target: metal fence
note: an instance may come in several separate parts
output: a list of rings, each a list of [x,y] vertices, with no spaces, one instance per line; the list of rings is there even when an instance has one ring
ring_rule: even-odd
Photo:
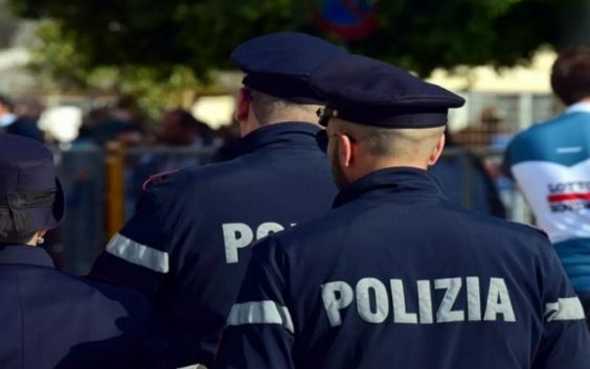
[[[148,176],[162,171],[203,164],[209,162],[213,154],[213,150],[177,149],[163,147],[125,150],[120,147],[105,149],[89,145],[75,145],[56,151],[58,170],[65,188],[67,211],[66,218],[60,229],[64,269],[77,274],[84,274],[88,272],[97,255],[102,251],[110,236],[121,228],[124,223],[133,213],[134,207],[141,190],[141,186]],[[433,170],[445,185],[450,198],[468,208],[489,212],[483,208],[481,168],[473,164],[473,156],[466,155],[466,151],[459,149],[448,149],[442,159],[440,165]],[[530,215],[524,202],[509,180],[500,176],[492,178],[492,185],[497,188],[506,210],[508,219],[524,222],[530,221]],[[497,150],[489,150],[478,154],[485,166],[498,166],[502,153]],[[446,180],[435,172],[447,164]]]

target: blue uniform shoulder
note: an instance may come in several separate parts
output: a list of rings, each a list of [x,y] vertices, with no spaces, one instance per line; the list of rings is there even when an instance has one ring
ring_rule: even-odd
[[[476,235],[470,239],[481,239],[481,243],[477,247],[484,247],[488,248],[493,244],[494,251],[481,249],[484,252],[492,251],[490,255],[512,255],[524,259],[533,259],[544,258],[545,253],[549,250],[553,248],[546,233],[538,228],[525,224],[510,221],[488,215],[457,207],[453,206],[451,211],[459,215],[458,227],[457,232],[469,232],[469,234]]]
[[[151,189],[160,185],[166,184],[174,181],[174,175],[180,171],[178,170],[173,170],[169,171],[162,172],[149,176],[147,180],[142,184],[142,190],[147,191]]]
[[[151,313],[151,305],[145,296],[139,292],[131,289],[118,287],[97,281],[82,279],[79,281],[86,285],[89,291],[93,291],[100,294],[100,301],[105,304],[110,304],[123,307],[135,320],[146,321]]]
[[[522,223],[510,221],[465,209],[457,209],[457,211],[463,212],[468,219],[477,224],[481,225],[485,225],[493,228],[497,228],[501,235],[513,235],[525,237],[531,237],[539,241],[545,242],[549,242],[548,235],[542,230],[536,227]]]
[[[248,154],[227,161],[208,164],[202,166],[190,168],[186,170],[186,174],[190,181],[193,182],[206,181],[213,178],[217,180],[222,180],[225,178],[232,178],[240,175],[242,171],[245,171],[250,163],[248,161]]]
[[[222,180],[224,176],[228,176],[232,177],[236,175],[236,171],[240,166],[235,162],[239,159],[235,159],[230,161],[199,166],[190,167],[178,170],[168,171],[150,176],[143,185],[144,194],[146,194],[161,201],[172,200],[182,198],[181,194],[188,190],[192,194],[196,194],[195,187],[201,184],[211,183],[212,180],[217,181]]]
[[[123,288],[77,276],[55,270],[48,269],[40,272],[45,274],[44,279],[49,280],[53,280],[53,285],[60,289],[52,292],[57,295],[62,294],[73,304],[86,304],[90,309],[99,311],[107,317],[112,313],[125,311],[136,321],[147,321],[151,312],[151,308],[149,302],[144,295],[137,291],[131,289]]]
[[[10,320],[25,315],[32,329],[25,329],[20,325],[6,324],[6,333],[14,337],[25,337],[25,341],[9,340],[0,345],[0,357],[10,351],[23,353],[32,367],[46,368],[53,367],[75,368],[88,367],[88,362],[104,367],[143,367],[143,356],[152,355],[148,350],[144,350],[145,339],[150,331],[151,309],[146,299],[137,292],[86,281],[82,278],[63,273],[52,268],[23,264],[2,265],[0,281],[3,298],[8,297],[15,302],[11,308],[2,310],[2,318]],[[21,343],[26,341],[51,343],[37,347]]]
[[[296,177],[295,171],[304,170],[303,175],[326,181],[326,184],[332,184],[326,159],[318,149],[317,153],[312,151],[305,154],[307,161],[302,158],[301,153],[297,153],[296,160],[292,162],[293,156],[285,153],[278,155],[270,155],[269,152],[259,151],[244,154],[227,162],[214,163],[186,170],[187,181],[191,183],[193,189],[197,186],[198,192],[204,195],[222,192],[226,193],[227,188],[236,189],[239,185],[243,190],[249,184],[257,185],[285,181],[285,176]],[[325,166],[325,173],[315,170],[321,166]]]
[[[539,245],[551,246],[547,235],[540,229],[524,224],[507,221],[499,218],[461,208],[450,203],[434,209],[431,221],[437,217],[448,219],[453,219],[453,224],[457,224],[457,232],[461,232],[461,229],[468,229],[472,232],[488,235],[499,241],[497,247],[503,247],[507,249],[519,250],[529,255],[539,255]],[[273,236],[275,245],[279,245],[287,254],[298,253],[301,248],[316,248],[319,241],[325,248],[332,244],[333,236],[345,229],[356,230],[362,233],[362,225],[371,220],[366,218],[371,217],[372,208],[364,208],[353,205],[341,207],[332,210],[322,217],[282,232]],[[375,214],[381,215],[384,213],[380,212]]]
[[[201,166],[186,169],[178,173],[183,177],[178,179],[178,184],[176,192],[182,192],[184,198],[197,198],[207,202],[213,199],[219,194],[227,194],[228,191],[235,192],[237,188],[243,186],[246,182],[254,180],[261,180],[259,176],[256,176],[256,166],[243,157],[239,157],[228,161],[208,164]],[[178,197],[178,193],[174,196]]]
[[[188,169],[184,169],[180,170],[173,170],[155,174],[149,177],[144,183],[142,187],[143,193],[158,196],[165,196],[170,193],[174,193],[183,187],[188,178]]]
[[[18,291],[24,306],[36,309],[46,309],[49,305],[55,314],[74,314],[79,317],[84,316],[91,320],[87,322],[90,326],[102,324],[102,331],[114,330],[116,323],[115,319],[123,317],[128,318],[129,329],[140,331],[146,330],[145,325],[148,321],[151,314],[151,306],[148,300],[138,291],[113,286],[90,280],[53,269],[31,265],[15,264],[3,267],[3,276],[16,276],[15,281],[20,284]],[[76,327],[71,327],[74,331]]]
[[[537,240],[542,241],[548,241],[548,237],[546,233],[540,229],[523,223],[514,222],[490,215],[464,208],[453,203],[446,201],[441,207],[441,211],[450,213],[461,220],[461,226],[466,225],[476,228],[482,227],[492,232],[497,232],[496,235],[501,236],[509,236],[532,237]]]
[[[216,203],[220,196],[236,192],[237,186],[244,186],[246,182],[259,181],[263,174],[257,173],[257,165],[242,156],[229,161],[190,167],[175,171],[158,174],[150,177],[143,186],[143,195],[139,204],[150,211],[157,211],[170,215],[171,211],[176,214],[182,209],[186,209],[191,214],[196,205],[203,206]]]

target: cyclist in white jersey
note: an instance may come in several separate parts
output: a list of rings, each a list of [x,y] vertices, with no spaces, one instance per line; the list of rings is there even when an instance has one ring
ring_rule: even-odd
[[[517,182],[533,211],[539,226],[548,234],[558,253],[566,270],[583,302],[587,317],[590,311],[590,48],[576,48],[562,52],[553,65],[551,79],[552,89],[567,107],[564,113],[542,124],[535,125],[516,136],[507,149],[504,165]]]

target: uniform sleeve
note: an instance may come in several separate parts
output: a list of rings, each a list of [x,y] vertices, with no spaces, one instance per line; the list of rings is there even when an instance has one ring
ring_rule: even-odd
[[[139,290],[151,298],[155,296],[162,282],[170,270],[170,260],[172,235],[173,206],[169,195],[171,184],[166,182],[153,185],[145,189],[140,198],[134,215],[123,228],[120,232],[113,236],[95,263],[89,277],[107,282],[115,285],[129,287]]]
[[[288,278],[286,259],[278,246],[276,237],[270,236],[255,246],[250,264],[237,301],[233,306],[229,315],[217,359],[217,368],[230,369],[238,368],[245,369],[249,368],[264,369],[293,369],[292,348],[294,341],[294,327],[291,313],[289,309],[285,282]]]
[[[202,308],[199,303],[204,293],[197,288],[194,276],[201,272],[195,260],[199,254],[196,234],[200,232],[200,214],[196,192],[189,185],[191,177],[182,172],[154,177],[144,188],[134,215],[117,235],[112,238],[106,248],[93,267],[90,277],[113,284],[140,290],[157,305],[157,333],[170,349],[166,351],[165,361],[170,368],[190,366],[205,360],[212,361],[214,348],[207,347],[205,352],[199,334],[201,330],[206,332],[211,329],[213,317],[201,315]],[[209,344],[215,346],[217,342]]]
[[[542,341],[536,355],[533,369],[585,369],[590,368],[590,335],[586,324],[584,311],[580,300],[576,295],[555,252],[550,244],[546,241],[546,245],[541,245],[544,249],[543,271],[544,301],[544,329]]]

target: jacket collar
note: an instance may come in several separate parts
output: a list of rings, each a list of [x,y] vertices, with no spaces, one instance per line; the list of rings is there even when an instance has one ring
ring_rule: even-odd
[[[56,268],[48,253],[43,248],[23,245],[4,244],[0,244],[0,265],[13,264],[24,264],[52,268]]]
[[[383,196],[400,198],[400,200],[415,203],[434,200],[439,201],[446,198],[436,181],[424,170],[408,167],[397,167],[379,170],[365,176],[340,191],[335,200],[333,207],[338,207],[354,200],[367,197],[376,196],[377,201],[383,200]]]
[[[316,133],[322,128],[317,125],[304,122],[283,122],[261,127],[255,130],[244,137],[240,143],[240,153],[245,154],[257,150],[262,147],[271,146],[274,148],[279,148],[284,147],[291,148],[299,146],[301,148],[311,148],[319,150],[315,139]]]

